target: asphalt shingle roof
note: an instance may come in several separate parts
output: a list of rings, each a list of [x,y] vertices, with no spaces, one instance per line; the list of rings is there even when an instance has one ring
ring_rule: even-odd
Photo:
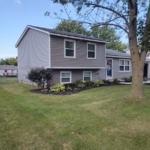
[[[125,57],[130,58],[131,57],[130,54],[125,53],[116,51],[117,50],[106,49],[106,56],[117,57]]]
[[[100,41],[106,43],[106,41],[104,41],[104,40],[92,37],[80,34],[74,33],[64,31],[54,30],[56,29],[51,29],[40,27],[29,25],[30,26],[34,28],[35,28],[46,31],[50,33],[60,34],[61,35],[65,35],[73,37],[78,37],[87,39],[91,40],[95,40]]]
[[[17,66],[11,65],[0,65],[0,70],[17,70]]]

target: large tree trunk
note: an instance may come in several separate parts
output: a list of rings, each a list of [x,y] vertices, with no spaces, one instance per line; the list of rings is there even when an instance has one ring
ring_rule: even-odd
[[[137,45],[137,41],[136,36],[133,36],[136,34],[134,30],[131,30],[130,33],[129,43],[131,56],[132,68],[132,83],[131,90],[129,96],[133,98],[144,98],[144,95],[143,80],[144,67],[146,56],[146,51],[142,51],[140,52]]]
[[[135,57],[134,59],[133,57],[134,61],[132,61],[132,85],[130,93],[130,97],[137,98],[143,98],[144,96],[143,80],[143,77],[144,65],[143,61],[138,60],[137,61]]]

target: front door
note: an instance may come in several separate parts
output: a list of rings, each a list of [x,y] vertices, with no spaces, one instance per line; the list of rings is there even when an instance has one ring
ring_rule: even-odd
[[[106,72],[107,76],[107,79],[112,79],[113,77],[113,66],[112,68],[113,64],[113,60],[109,58],[107,58],[107,74]]]

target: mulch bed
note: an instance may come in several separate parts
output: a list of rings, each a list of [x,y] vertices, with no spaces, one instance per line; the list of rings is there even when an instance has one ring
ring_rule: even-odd
[[[46,89],[45,90],[47,91],[45,91],[42,89],[41,88],[35,89],[30,90],[30,91],[38,94],[51,95],[69,95],[78,93],[82,91],[94,88],[99,88],[94,86],[89,86],[79,90],[76,90],[76,88],[74,84],[69,84],[64,86],[67,87],[69,85],[71,87],[72,91],[59,92],[59,93],[52,92]],[[107,84],[103,85],[99,86],[100,87],[107,86],[111,86],[114,84]]]

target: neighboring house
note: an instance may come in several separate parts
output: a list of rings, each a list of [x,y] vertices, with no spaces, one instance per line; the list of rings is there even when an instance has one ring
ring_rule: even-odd
[[[11,65],[0,65],[0,76],[17,76],[17,66]]]
[[[149,79],[150,77],[150,54],[148,51],[146,58],[144,69],[144,72],[143,77]],[[126,51],[126,55],[127,53],[130,57],[130,51],[128,48]]]
[[[18,82],[25,82],[29,83],[30,82],[26,77],[31,68],[38,67],[42,67],[49,68],[53,69],[53,78],[50,84],[59,83],[71,83],[81,78],[83,81],[92,80],[94,81],[102,79],[109,79],[127,77],[131,77],[131,66],[130,57],[120,56],[116,56],[115,52],[111,50],[106,50],[106,42],[98,39],[78,34],[60,31],[44,28],[32,26],[27,26],[15,46],[18,48]],[[121,53],[118,54],[121,55]]]
[[[128,77],[132,76],[131,59],[130,54],[128,54],[124,53],[109,49],[107,49],[106,52],[107,71],[107,79],[121,78]]]

